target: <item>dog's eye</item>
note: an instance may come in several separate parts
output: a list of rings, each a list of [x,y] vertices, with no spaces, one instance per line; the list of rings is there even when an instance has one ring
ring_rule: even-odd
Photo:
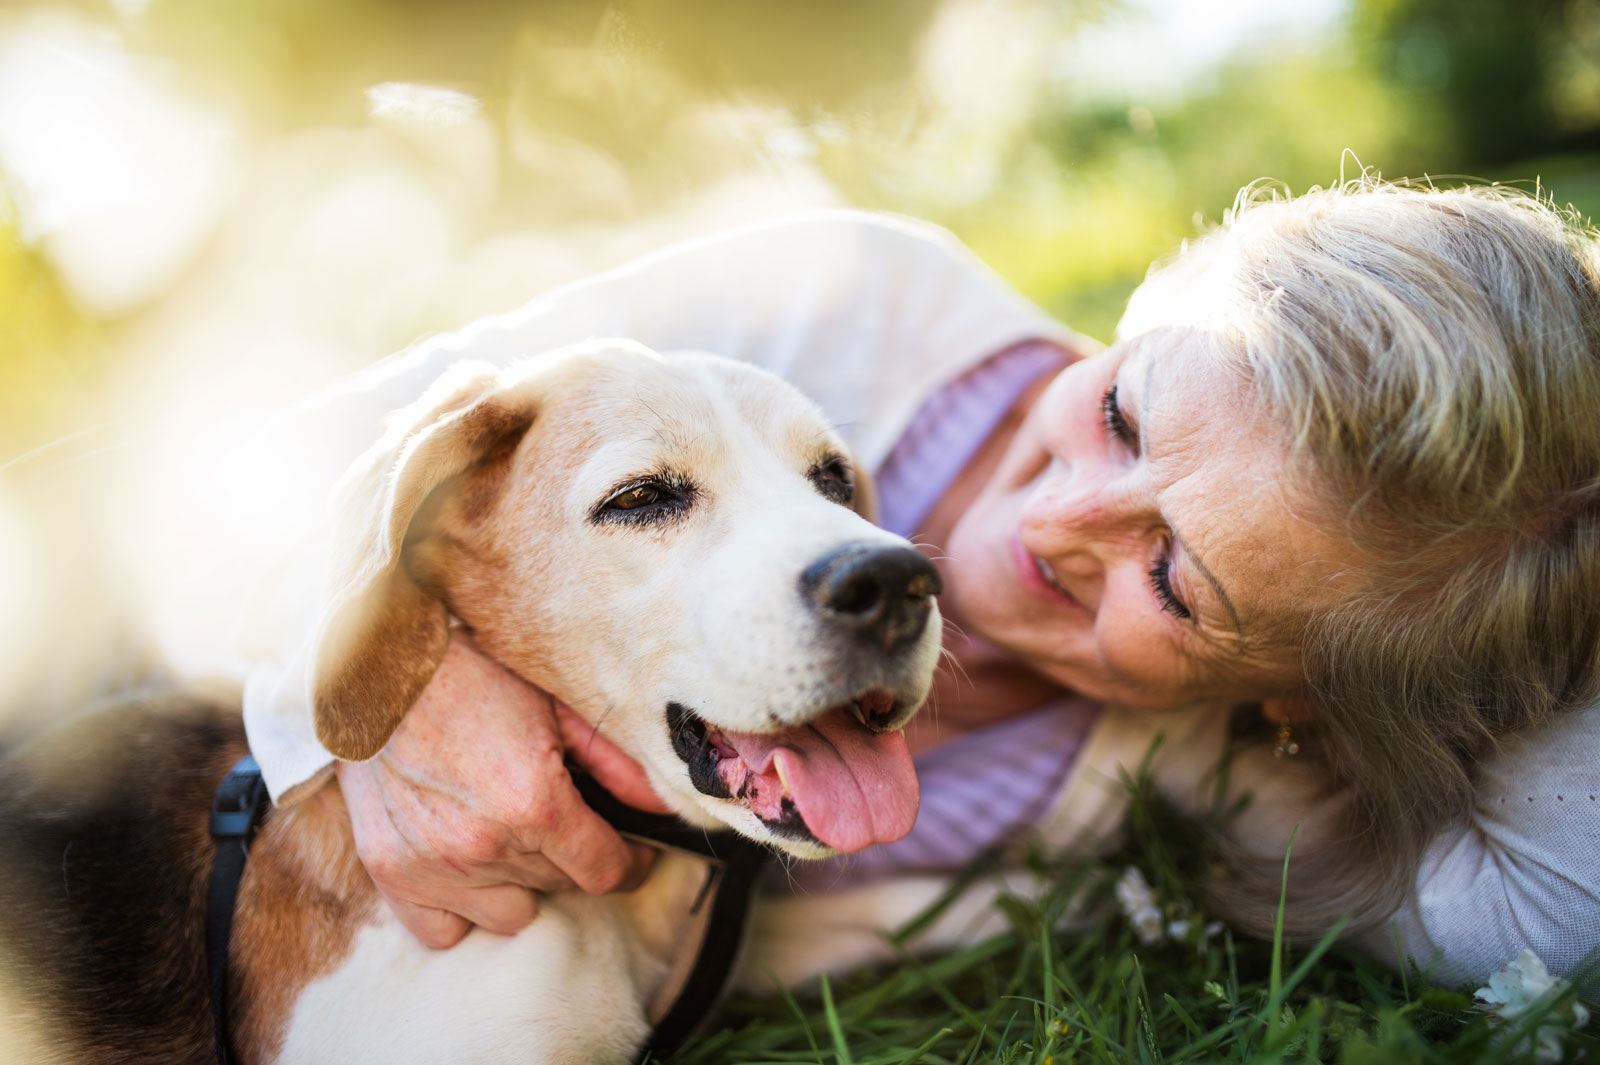
[[[646,484],[629,489],[610,498],[605,505],[608,509],[627,511],[658,502],[662,497],[661,490],[655,486]]]
[[[688,509],[697,493],[692,484],[673,477],[637,481],[616,489],[592,510],[590,519],[598,523],[607,521],[634,524],[641,523],[652,524],[681,515]]]
[[[854,498],[855,489],[853,472],[848,463],[841,457],[833,457],[820,463],[810,471],[809,478],[821,494],[832,501],[848,506]]]

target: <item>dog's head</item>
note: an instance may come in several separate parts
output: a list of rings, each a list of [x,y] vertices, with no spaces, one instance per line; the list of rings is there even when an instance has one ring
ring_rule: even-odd
[[[322,630],[313,684],[317,737],[339,758],[364,759],[379,751],[439,664],[452,615],[473,629],[480,646],[523,677],[567,701],[646,767],[656,791],[689,820],[710,827],[720,822],[803,857],[850,850],[904,836],[916,814],[916,783],[900,728],[926,698],[938,653],[937,572],[915,549],[866,520],[867,489],[842,443],[810,402],[776,377],[729,360],[698,354],[663,356],[628,342],[606,340],[537,357],[506,370],[461,364],[396,419],[343,483],[334,598]]]

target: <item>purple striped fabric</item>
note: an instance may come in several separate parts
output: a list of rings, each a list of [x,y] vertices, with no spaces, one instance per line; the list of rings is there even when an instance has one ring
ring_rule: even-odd
[[[936,392],[923,405],[875,475],[879,498],[879,525],[897,534],[911,539],[930,510],[1023,393],[1042,376],[1061,370],[1071,359],[1060,347],[1045,341],[1031,341],[1007,348]]]
[[[953,871],[1018,835],[1042,815],[1062,786],[1099,707],[1071,696],[1025,714],[959,736],[921,753],[915,760],[922,791],[921,807],[914,830],[901,841],[831,860],[798,864],[773,874],[774,885],[800,891],[827,892],[898,873]],[[909,538],[945,490],[1026,389],[1043,375],[1059,371],[1070,359],[1059,347],[1041,340],[1008,348],[940,390],[924,404],[876,476],[882,525]]]

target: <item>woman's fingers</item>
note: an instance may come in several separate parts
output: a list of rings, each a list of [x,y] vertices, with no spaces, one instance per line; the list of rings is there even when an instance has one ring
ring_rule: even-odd
[[[652,812],[667,813],[672,811],[654,791],[643,768],[577,713],[559,701],[553,701],[566,753],[619,800],[631,806]]]
[[[538,911],[537,897],[529,889],[510,884],[461,888],[440,893],[443,908],[452,915],[461,917],[472,924],[499,935],[512,935],[520,931],[534,919]]]
[[[384,893],[385,900],[396,917],[409,932],[425,945],[433,949],[440,950],[452,947],[463,938],[472,926],[465,918],[441,909],[413,904]]]
[[[551,816],[548,829],[537,842],[537,851],[587,893],[603,893],[633,889],[641,882],[653,863],[654,853],[649,847],[628,842],[607,822],[586,805],[569,776],[555,784],[550,799]]]
[[[528,925],[537,914],[538,906],[534,893],[524,888],[503,884],[489,887],[472,887],[441,891],[436,896],[442,907],[424,905],[385,893],[384,897],[402,925],[427,946],[434,949],[447,949],[461,940],[473,925],[499,935],[513,935]]]

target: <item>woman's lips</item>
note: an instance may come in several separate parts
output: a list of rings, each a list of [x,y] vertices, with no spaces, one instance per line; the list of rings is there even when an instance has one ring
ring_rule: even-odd
[[[1023,585],[1039,596],[1055,603],[1068,605],[1080,611],[1086,610],[1080,602],[1056,583],[1042,561],[1025,549],[1015,534],[1011,540],[1014,558]]]

